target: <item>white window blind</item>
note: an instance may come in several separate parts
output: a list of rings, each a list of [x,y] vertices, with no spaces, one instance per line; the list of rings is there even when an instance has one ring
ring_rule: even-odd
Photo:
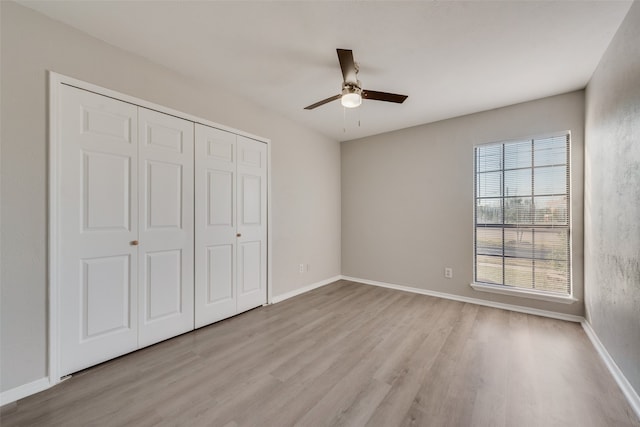
[[[475,256],[474,279],[476,283],[499,285],[548,293],[567,295],[571,294],[570,211],[570,133],[564,133],[556,136],[482,145],[475,147],[475,236],[474,240]]]

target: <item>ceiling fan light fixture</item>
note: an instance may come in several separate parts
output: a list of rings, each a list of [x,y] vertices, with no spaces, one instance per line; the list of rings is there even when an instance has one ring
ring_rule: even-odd
[[[361,97],[360,93],[354,92],[352,93],[346,93],[342,95],[341,99],[341,103],[344,107],[349,108],[355,108],[361,105],[362,101],[362,97]]]
[[[357,83],[343,83],[341,101],[342,105],[347,108],[355,108],[361,105],[362,101],[362,91],[359,80]]]

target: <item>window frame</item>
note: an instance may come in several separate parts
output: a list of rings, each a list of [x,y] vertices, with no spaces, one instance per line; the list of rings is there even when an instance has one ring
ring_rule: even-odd
[[[572,136],[570,130],[560,131],[484,143],[478,143],[473,146],[473,223],[473,273],[471,286],[474,290],[522,297],[568,304],[578,301],[573,295],[574,290],[573,281],[573,239],[572,202],[573,198],[572,183]],[[554,137],[564,137],[568,138],[566,157],[567,161],[566,165],[568,169],[567,176],[568,182],[566,187],[568,192],[567,214],[568,248],[568,293],[563,293],[533,289],[521,288],[511,285],[476,282],[477,254],[477,225],[476,221],[478,193],[477,180],[478,176],[477,149],[481,147],[502,146],[504,155],[504,144],[520,143],[524,141],[531,141],[552,138]],[[505,167],[503,156],[500,170],[504,175]],[[495,228],[505,231],[504,218],[502,218],[502,227]],[[529,168],[533,172],[536,165],[532,162]],[[499,197],[504,200],[504,193]],[[504,260],[503,262],[503,278],[504,276]],[[534,192],[532,187],[532,198]],[[504,252],[501,257],[504,259]]]

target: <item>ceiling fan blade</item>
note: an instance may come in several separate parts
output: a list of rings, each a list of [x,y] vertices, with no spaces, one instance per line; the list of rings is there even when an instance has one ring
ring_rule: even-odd
[[[352,50],[342,49],[337,49],[337,52],[342,73],[344,82],[357,83],[357,76],[355,62],[354,62]]]
[[[402,103],[406,100],[408,96],[383,92],[366,90],[362,90],[362,97],[365,99],[384,101],[398,103]]]
[[[316,108],[320,106],[335,100],[340,99],[342,95],[338,93],[338,95],[333,96],[313,104],[308,106],[303,109],[307,110],[311,110]]]

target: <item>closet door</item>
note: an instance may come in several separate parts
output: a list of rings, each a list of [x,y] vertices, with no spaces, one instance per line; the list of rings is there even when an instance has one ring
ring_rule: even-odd
[[[195,300],[195,326],[199,327],[215,322],[266,303],[267,230],[266,226],[267,200],[267,151],[266,144],[228,132],[196,124],[195,171],[195,210],[195,269],[196,273]]]
[[[139,346],[143,347],[194,329],[193,304],[194,299],[193,254],[193,210],[194,200],[193,187],[194,137],[194,123],[140,107],[138,132],[139,138],[139,275]]]
[[[195,161],[195,231],[195,273],[196,277],[195,296],[195,326],[200,327],[231,316],[237,313],[236,274],[236,150],[236,135],[231,133],[202,125],[196,124]]]
[[[59,259],[59,301],[60,374],[66,375],[134,350],[138,344],[137,277],[137,247],[132,245],[138,237],[137,150],[137,108],[132,105],[62,84],[60,94],[58,138],[60,146],[58,163],[58,233],[57,252]]]
[[[267,147],[264,143],[244,137],[238,135],[237,150],[237,190],[238,200],[237,233],[238,238],[237,245],[237,292],[238,296],[237,307],[239,313],[266,303],[267,229]]]

